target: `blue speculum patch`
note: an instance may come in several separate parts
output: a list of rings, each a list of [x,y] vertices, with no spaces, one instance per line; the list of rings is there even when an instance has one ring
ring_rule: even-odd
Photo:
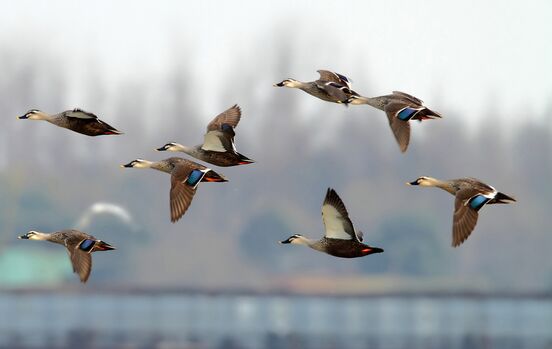
[[[80,249],[87,252],[93,247],[95,242],[94,240],[86,239],[80,244],[79,249]]]
[[[478,210],[486,203],[491,199],[485,197],[481,195],[478,195],[476,196],[470,200],[470,207],[476,210]]]
[[[192,170],[186,182],[187,184],[191,186],[195,186],[202,178],[204,174],[202,171],[195,169],[193,170]]]
[[[234,128],[230,125],[225,123],[221,125],[221,127],[222,131],[226,132],[234,130],[232,129]]]
[[[349,79],[346,77],[340,74],[336,73],[336,74],[340,79],[344,81],[349,82]]]
[[[398,118],[401,120],[406,121],[411,119],[418,110],[409,108],[405,108],[398,113]]]

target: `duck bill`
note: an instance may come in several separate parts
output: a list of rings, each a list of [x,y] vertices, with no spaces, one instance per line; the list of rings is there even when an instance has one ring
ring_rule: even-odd
[[[407,182],[406,185],[408,185],[415,186],[420,184],[416,181],[411,181],[413,182]]]
[[[163,146],[163,147],[157,148],[154,150],[159,151],[166,151],[167,149]]]
[[[23,116],[18,116],[17,119],[28,119],[28,116],[26,115],[21,115]]]
[[[275,87],[283,87],[284,86],[283,82],[278,83],[272,85]]]
[[[129,162],[129,163],[123,165],[119,165],[123,168],[133,168],[134,166],[133,167],[133,162]]]
[[[280,244],[291,244],[291,240],[289,239],[285,239],[287,240],[279,241]]]
[[[29,239],[28,235],[26,234],[19,236],[18,239]]]

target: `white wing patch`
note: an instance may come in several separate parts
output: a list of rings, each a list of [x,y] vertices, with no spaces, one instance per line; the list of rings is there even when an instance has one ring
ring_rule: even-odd
[[[204,138],[204,142],[200,149],[207,151],[224,152],[228,151],[224,148],[223,144],[219,138],[224,136],[222,132],[220,131],[210,131],[205,134]]]
[[[322,206],[322,216],[325,227],[325,237],[328,238],[347,240],[352,240],[352,236],[345,231],[345,227],[343,223],[343,217],[332,205],[326,204]]]

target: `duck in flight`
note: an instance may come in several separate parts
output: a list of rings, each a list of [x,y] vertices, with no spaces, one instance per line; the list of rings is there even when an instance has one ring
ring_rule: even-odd
[[[272,85],[276,87],[280,87],[297,88],[313,96],[325,101],[348,105],[352,99],[352,96],[361,96],[351,89],[351,80],[346,77],[346,76],[326,70],[317,70],[320,76],[318,80],[307,82],[303,82],[290,78],[284,80],[279,83]]]
[[[78,274],[81,282],[86,283],[90,275],[92,267],[92,261],[91,252],[115,250],[115,247],[84,232],[76,230],[63,230],[50,233],[46,233],[35,231],[29,231],[28,233],[18,237],[19,239],[38,240],[42,240],[63,245],[66,247],[71,262],[73,267],[73,271]]]
[[[382,253],[384,250],[380,248],[370,246],[363,243],[363,234],[355,229],[349,217],[345,206],[335,190],[328,188],[322,207],[322,217],[325,228],[325,235],[319,240],[312,240],[299,234],[294,234],[287,239],[279,242],[283,244],[296,244],[305,245],[316,250],[336,257],[347,258],[352,258],[361,257],[376,253]]]
[[[456,247],[462,244],[470,235],[477,223],[479,211],[487,204],[508,204],[516,201],[514,198],[498,191],[493,187],[484,183],[477,179],[473,178],[466,178],[447,180],[439,180],[431,177],[423,176],[406,184],[428,187],[437,187],[446,191],[455,196],[455,205],[453,217],[452,246]]]
[[[393,90],[393,94],[375,97],[352,96],[348,103],[355,105],[366,104],[385,112],[388,118],[389,124],[402,153],[406,152],[410,141],[410,120],[416,120],[420,121],[438,118],[443,118],[440,114],[424,106],[422,100],[403,92]]]
[[[254,161],[243,155],[237,152],[234,142],[235,130],[241,118],[241,110],[238,105],[234,105],[214,118],[207,126],[207,131],[204,136],[203,144],[198,145],[191,147],[172,142],[156,149],[158,151],[164,151],[183,152],[195,158],[217,166],[225,167],[249,164],[254,163]]]
[[[137,159],[120,166],[126,168],[151,168],[171,175],[171,186],[169,195],[170,199],[170,204],[171,222],[175,223],[182,217],[189,207],[198,187],[201,182],[225,182],[229,181],[225,177],[202,165],[186,159],[176,157],[172,157],[161,161],[153,162],[141,159]]]
[[[18,117],[18,119],[39,120],[43,120],[51,123],[57,126],[64,128],[89,136],[112,135],[118,135],[123,133],[101,120],[96,115],[77,108],[72,110],[68,110],[57,114],[51,115],[42,111],[35,109],[30,110],[23,115]]]

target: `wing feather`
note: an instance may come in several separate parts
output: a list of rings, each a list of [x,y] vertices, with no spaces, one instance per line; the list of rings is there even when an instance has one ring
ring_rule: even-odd
[[[196,191],[197,185],[193,186],[186,184],[188,177],[193,169],[188,166],[177,165],[171,174],[170,204],[171,218],[171,222],[176,222],[183,216],[191,204]]]
[[[358,241],[358,238],[356,234],[352,223],[348,215],[347,209],[335,190],[329,188],[322,206],[322,216],[325,228],[325,237],[329,238],[347,240],[354,240]]]
[[[236,104],[225,111],[218,115],[208,124],[207,128],[207,132],[212,131],[218,131],[222,129],[222,124],[226,124],[232,127],[232,128],[236,128],[241,118],[241,108]]]
[[[398,112],[406,106],[401,103],[391,102],[384,107],[384,111],[385,111],[388,117],[389,124],[394,135],[399,145],[401,152],[405,152],[408,148],[410,137],[410,125],[408,121],[400,120],[397,116]]]
[[[458,191],[455,203],[455,209],[453,217],[453,227],[452,246],[456,247],[462,244],[470,235],[476,226],[478,218],[478,212],[465,203],[469,200],[472,190],[464,190],[459,192]]]
[[[84,251],[78,249],[78,245],[74,246],[68,246],[67,249],[73,267],[73,271],[78,274],[81,282],[86,283],[88,279],[91,272],[92,266],[92,261],[91,254]]]
[[[98,119],[98,117],[94,114],[83,110],[78,108],[74,108],[76,109],[66,111],[65,110],[64,115],[71,118],[86,119]]]
[[[333,82],[346,87],[350,89],[351,88],[350,84],[350,80],[344,76],[327,70],[317,70],[317,71],[320,75],[319,81],[322,81]]]

